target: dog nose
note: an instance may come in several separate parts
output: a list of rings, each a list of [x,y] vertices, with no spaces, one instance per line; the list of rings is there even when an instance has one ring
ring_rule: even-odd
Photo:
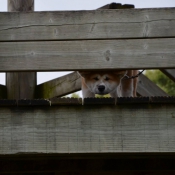
[[[105,86],[101,85],[99,87],[98,85],[98,89],[101,93],[102,92],[105,90]]]

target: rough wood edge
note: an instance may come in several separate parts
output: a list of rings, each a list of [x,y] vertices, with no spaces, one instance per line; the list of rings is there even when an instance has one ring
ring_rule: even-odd
[[[117,39],[152,38],[170,38],[175,37],[173,14],[174,9],[169,8],[161,9],[143,9],[134,9],[114,10],[110,10],[103,8],[106,10],[93,10],[96,12],[88,11],[90,12],[85,11],[61,12],[51,12],[23,13],[19,14],[15,13],[11,13],[7,15],[2,14],[2,17],[0,16],[4,21],[8,21],[9,17],[12,21],[19,21],[19,22],[8,24],[8,23],[1,27],[1,32],[0,40],[3,41],[33,41],[37,41],[45,40],[43,41],[56,40],[64,41],[71,40],[100,39]],[[114,18],[108,16],[120,16],[120,12],[124,17]],[[106,21],[103,16],[102,19],[99,19],[102,13],[107,17]],[[93,19],[95,13],[98,15],[97,20],[93,21]],[[28,25],[25,20],[23,22],[23,19],[28,18],[30,22]],[[152,18],[153,15],[153,19],[149,19],[145,18],[145,14]],[[54,17],[62,15],[60,19],[55,18]],[[72,26],[69,28],[66,33],[67,26]],[[72,22],[70,22],[70,16],[72,16]],[[50,18],[50,22],[51,23],[46,19]],[[31,30],[32,34],[28,34]],[[125,17],[128,19],[125,22]],[[86,20],[86,23],[81,22]],[[104,25],[99,24],[104,22]],[[92,15],[90,17],[88,13]],[[120,19],[115,21],[114,19]],[[64,21],[62,22],[56,22],[58,21]],[[135,15],[132,17],[133,13]],[[154,18],[156,16],[159,18]],[[111,18],[111,22],[109,22]],[[15,24],[18,23],[18,25]],[[114,26],[117,25],[117,27]],[[79,32],[76,31],[79,30]]]
[[[79,76],[76,71],[67,75],[54,79],[38,85],[36,87],[36,92],[35,97],[38,98],[50,98],[48,99],[55,97],[61,97],[74,92],[81,90],[81,81]]]
[[[158,97],[133,97],[135,98],[129,97],[119,97],[115,102],[115,99],[113,98],[85,98],[84,100],[81,98],[53,98],[48,100],[46,99],[30,99],[12,100],[0,99],[0,107],[8,106],[10,107],[14,106],[13,107],[17,106],[18,107],[25,107],[23,106],[33,107],[42,106],[40,107],[49,106],[56,106],[63,105],[67,106],[68,105],[72,106],[77,105],[82,105],[82,101],[83,101],[83,105],[123,105],[127,104],[131,105],[140,104],[175,104],[175,97],[171,96],[167,97],[160,96]]]
[[[8,0],[8,11],[14,12],[19,11],[34,11],[34,0]]]
[[[137,87],[137,93],[141,95],[142,96],[170,96],[161,89],[154,83],[144,75],[143,74],[139,76],[139,79]]]

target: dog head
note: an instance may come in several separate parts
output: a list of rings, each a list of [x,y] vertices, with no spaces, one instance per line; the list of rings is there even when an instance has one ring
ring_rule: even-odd
[[[92,92],[95,94],[105,95],[106,94],[110,93],[116,89],[120,84],[122,79],[126,74],[127,72],[123,70],[118,70],[120,71],[100,71],[96,72],[80,71],[79,74],[81,75],[82,79],[82,86],[85,86],[81,88],[87,88]]]

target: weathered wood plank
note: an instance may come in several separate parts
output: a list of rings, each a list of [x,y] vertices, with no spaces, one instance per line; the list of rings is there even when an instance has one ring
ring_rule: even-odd
[[[34,11],[34,0],[8,0],[8,11],[14,12],[15,10],[15,12],[18,11],[29,11],[27,12],[32,11]]]
[[[83,39],[98,39],[121,38],[134,38],[167,37],[175,37],[175,12],[174,8],[161,8],[159,9],[130,9],[118,10],[114,9],[110,10],[79,11],[53,12],[45,12],[23,13],[0,13],[0,41],[28,40],[69,40],[76,39],[74,40]]]
[[[110,70],[115,69],[132,69],[151,68],[149,69],[158,68],[175,68],[174,50],[175,46],[175,39],[171,38],[167,39],[151,39],[117,40],[106,40],[100,41],[96,40],[78,41],[64,41],[30,42],[0,42],[0,71],[54,71],[91,70],[95,70],[106,69]]]
[[[7,72],[6,75],[7,96],[8,99],[22,99],[27,98],[31,99],[34,98],[35,93],[36,79],[36,72],[17,72],[19,73],[13,72]],[[34,9],[34,0],[8,0],[8,11],[28,11],[33,11]]]
[[[35,94],[36,80],[36,72],[16,72],[10,73],[12,72],[7,72],[6,75],[7,93],[7,98],[10,99],[31,99],[35,98]]]
[[[175,81],[175,69],[161,69],[162,72],[166,75],[172,80]]]
[[[5,108],[1,107],[0,112],[0,154],[4,155],[8,154],[25,153],[106,153],[121,153],[128,152],[126,153],[138,152],[142,153],[149,152],[175,152],[175,126],[174,128],[175,105],[173,104],[164,105],[160,104],[145,105],[139,104],[141,105],[129,105],[125,106],[121,105],[117,106],[107,105],[70,106],[42,107],[35,107]]]
[[[66,75],[59,78],[54,79],[36,86],[36,97],[39,98],[52,98],[58,96],[56,97],[64,96],[71,93],[78,91],[81,89],[81,81],[79,76],[76,72]]]
[[[168,96],[168,94],[166,93],[161,89],[154,83],[150,80],[144,75],[143,74],[139,76],[139,79],[137,89],[137,93],[141,95],[142,96]]]

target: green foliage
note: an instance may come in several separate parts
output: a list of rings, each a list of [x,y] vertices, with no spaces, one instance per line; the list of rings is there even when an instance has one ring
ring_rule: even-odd
[[[72,95],[71,93],[71,98],[80,98],[79,94],[75,93],[73,93]]]
[[[172,96],[175,96],[175,82],[174,82],[170,79],[163,73],[159,70],[147,70],[145,73],[146,76],[151,80],[158,86],[168,94]]]
[[[67,97],[72,98],[82,98],[78,95],[80,94],[74,93],[67,95],[60,98],[69,98]]]
[[[108,94],[104,95],[100,95],[96,94],[95,97],[98,98],[107,98],[111,96]]]
[[[78,95],[80,94],[74,93],[71,94],[63,97],[62,98],[72,97],[70,98],[82,98]],[[111,96],[108,94],[104,95],[100,95],[96,94],[95,97],[98,98],[106,98]]]

